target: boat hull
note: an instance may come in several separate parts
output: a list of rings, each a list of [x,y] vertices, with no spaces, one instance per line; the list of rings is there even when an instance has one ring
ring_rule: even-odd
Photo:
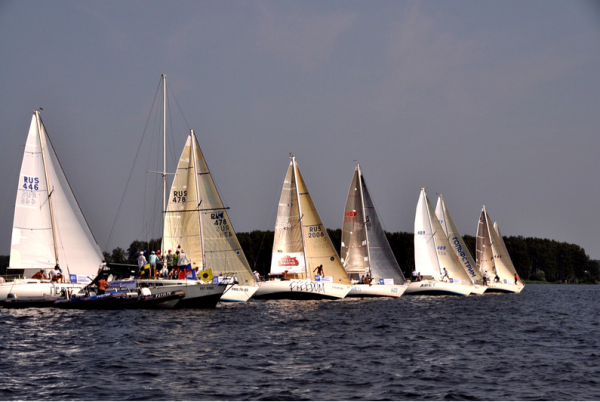
[[[525,286],[521,284],[516,285],[511,283],[497,283],[492,282],[488,286],[485,293],[514,293],[519,294]]]
[[[138,280],[138,286],[150,288],[151,294],[156,294],[168,291],[181,290],[185,292],[185,297],[177,303],[176,308],[215,308],[227,287],[225,284],[205,284],[198,281],[190,280],[178,280],[161,279],[157,280]]]
[[[326,282],[319,282],[308,280],[287,280],[285,281],[275,281],[261,282],[253,297],[256,299],[279,299],[302,300],[342,299],[350,292],[351,286]]]
[[[474,295],[481,295],[485,293],[487,289],[487,286],[482,285],[474,284],[471,290],[471,294]]]
[[[258,285],[247,286],[236,284],[234,285],[229,285],[225,291],[220,298],[220,301],[225,302],[247,302],[255,294],[258,289]]]
[[[364,284],[356,284],[352,286],[350,291],[346,297],[385,297],[398,298],[402,296],[405,292],[407,288],[408,284],[400,285],[384,285],[376,284],[372,285]]]
[[[471,293],[473,286],[452,283],[439,281],[427,280],[416,282],[411,282],[406,289],[405,294],[410,295],[450,295],[467,296]]]
[[[7,299],[9,294],[14,294],[19,299],[43,299],[47,297],[59,297],[64,290],[73,293],[77,293],[88,284],[66,283],[60,283],[30,279],[17,279],[17,280],[0,284],[0,305],[3,305]]]

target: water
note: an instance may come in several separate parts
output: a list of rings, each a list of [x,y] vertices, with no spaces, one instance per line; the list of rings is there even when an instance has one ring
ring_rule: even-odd
[[[493,295],[461,297],[404,296],[395,300],[386,299],[325,301],[251,301],[246,304],[219,304],[215,310],[133,311],[73,311],[48,309],[0,310],[0,400],[438,400],[600,400],[600,372],[598,350],[600,345],[599,286],[528,285],[521,295]]]

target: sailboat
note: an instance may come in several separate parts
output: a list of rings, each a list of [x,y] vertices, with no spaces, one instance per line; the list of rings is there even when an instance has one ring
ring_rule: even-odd
[[[33,114],[26,142],[19,178],[14,214],[9,265],[8,271],[17,274],[22,273],[24,279],[17,279],[0,284],[0,302],[4,302],[10,294],[22,300],[32,300],[57,297],[64,291],[77,292],[90,282],[95,276],[102,259],[102,253],[85,219],[72,191],[48,136],[39,111],[35,110]],[[63,282],[56,283],[49,280],[30,279],[34,274],[40,271],[46,272],[58,265],[63,272]]]
[[[456,255],[453,251],[425,192],[425,188],[422,188],[416,210],[414,228],[414,240],[415,270],[422,279],[410,283],[405,294],[457,295],[466,296],[472,292],[473,288],[471,281],[461,279],[464,275],[464,271],[460,264]]]
[[[505,293],[520,293],[525,285],[520,280],[515,285],[515,280],[516,270],[509,256],[505,245],[498,228],[494,227],[484,205],[480,215],[478,226],[476,242],[476,265],[481,274],[487,277],[488,287],[486,292]]]
[[[212,177],[194,131],[191,129],[180,158],[172,184],[165,216],[163,235],[163,250],[175,249],[179,246],[185,250],[194,267],[199,267],[200,271],[218,275],[218,277],[234,278],[220,298],[221,301],[246,302],[258,289],[255,278],[244,254],[232,225]]]
[[[273,280],[259,283],[259,288],[254,295],[254,299],[293,299],[297,300],[308,299],[342,299],[350,292],[351,284],[312,200],[305,182],[301,174],[295,157],[291,156],[290,164],[285,177],[277,214],[270,272],[271,276],[283,276],[283,280]],[[313,275],[317,267],[321,268],[320,274]]]
[[[191,262],[197,266],[205,267],[204,252],[200,239],[202,235],[199,229],[201,221],[205,220],[207,211],[225,216],[222,205],[214,204],[215,211],[210,211],[210,207],[215,200],[214,194],[208,195],[214,188],[211,176],[205,177],[209,172],[199,147],[193,131],[189,135],[181,157],[178,164],[178,170],[169,195],[169,203],[167,208],[166,157],[166,91],[167,83],[164,73],[161,77],[163,93],[163,124],[162,128],[163,138],[163,170],[162,175],[164,224],[163,229],[162,255],[166,255],[165,251],[169,248],[175,250],[174,243],[178,241],[177,246],[182,245],[185,252],[192,257]],[[196,270],[190,270],[191,277],[185,276],[179,279],[139,279],[138,284],[143,287],[148,287],[153,295],[167,291],[181,290],[185,291],[185,297],[178,302],[176,308],[208,308],[215,307],[228,287],[226,283],[213,283],[213,275],[211,271],[201,271],[198,277],[194,277]],[[216,251],[218,247],[218,242],[211,238],[209,250]],[[211,185],[213,189],[205,190],[199,187],[207,184]]]
[[[395,258],[383,229],[359,164],[357,163],[349,191],[344,213],[344,218],[342,232],[341,261],[353,284],[352,288],[346,297],[400,297],[406,289],[405,279]]]
[[[472,294],[476,294],[480,295],[484,293],[487,287],[483,283],[482,275],[476,268],[476,264],[461,235],[447,207],[441,194],[439,194],[435,212],[437,217],[445,233],[452,248],[457,256],[459,261],[464,269],[467,279],[471,281],[473,285]]]

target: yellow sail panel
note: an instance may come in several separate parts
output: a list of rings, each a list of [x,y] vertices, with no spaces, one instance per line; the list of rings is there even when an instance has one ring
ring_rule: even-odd
[[[198,214],[198,204],[196,183],[194,175],[192,137],[188,138],[178,163],[177,170],[168,197],[168,204],[165,219],[163,240],[165,251],[171,250],[174,254],[179,245],[185,251],[193,266],[202,266],[202,254],[200,236],[200,226]]]
[[[350,285],[350,281],[340,261],[338,256],[313,202],[297,164],[295,164],[295,170],[296,182],[299,200],[300,212],[302,215],[302,232],[304,243],[307,268],[309,277],[314,279],[315,275],[314,270],[321,265],[323,266],[323,275],[333,277],[334,283]]]

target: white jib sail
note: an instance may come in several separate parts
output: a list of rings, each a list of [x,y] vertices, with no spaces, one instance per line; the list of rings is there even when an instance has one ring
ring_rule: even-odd
[[[434,237],[434,231],[430,217],[430,212],[431,206],[424,189],[422,187],[416,209],[414,227],[414,247],[415,271],[424,277],[428,277],[437,280],[441,280],[441,268],[438,259]]]
[[[445,203],[441,194],[439,194],[435,212],[439,221],[446,234],[450,244],[457,256],[468,277],[472,283],[481,283],[482,279],[481,273],[477,270],[475,261],[467,247]]]

